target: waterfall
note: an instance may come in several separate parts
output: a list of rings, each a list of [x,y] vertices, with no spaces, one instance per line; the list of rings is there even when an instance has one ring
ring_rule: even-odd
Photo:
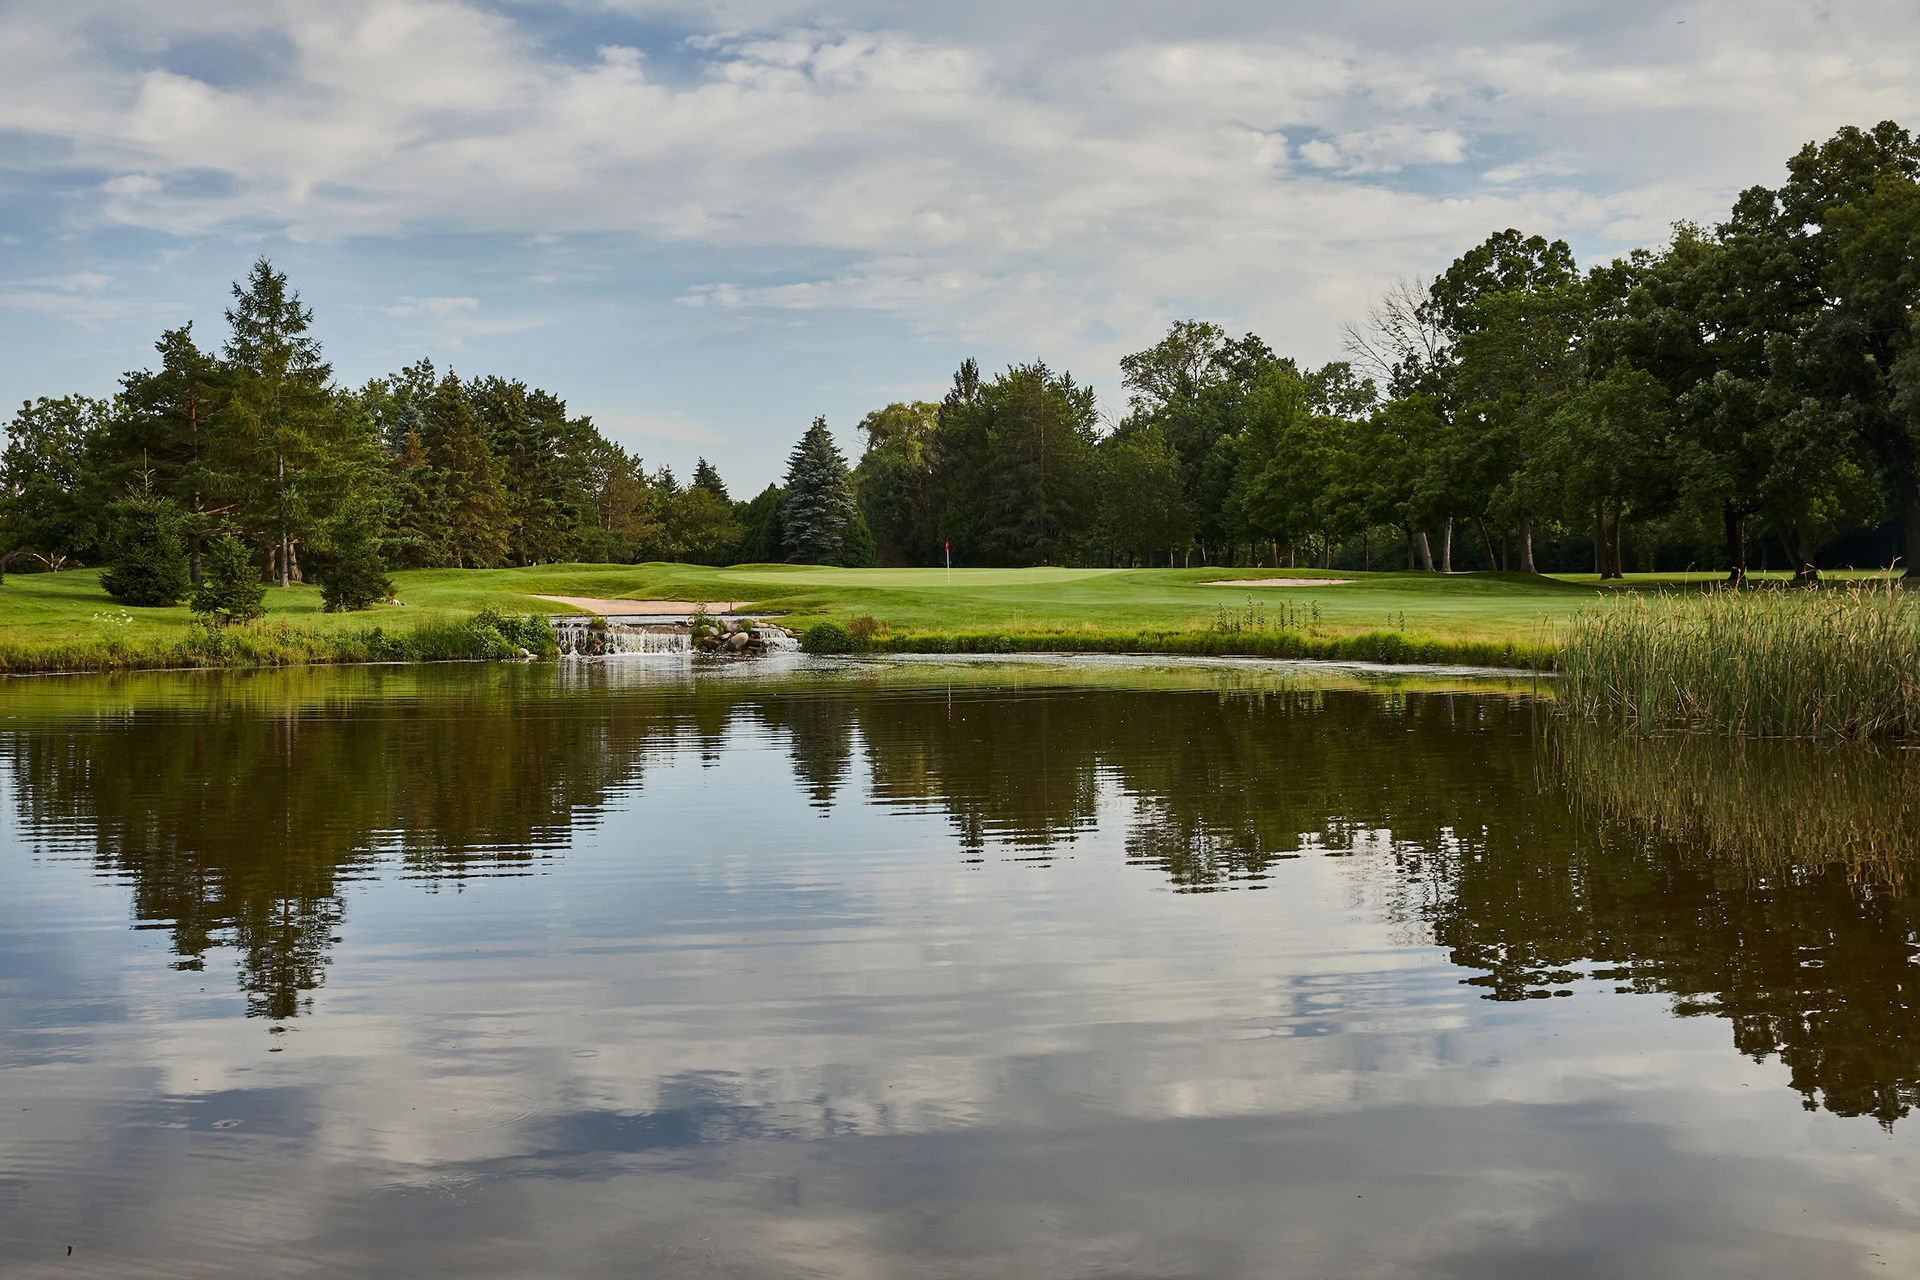
[[[619,630],[610,632],[611,652],[621,654],[634,654],[689,653],[688,635],[676,633],[657,633],[641,630]]]

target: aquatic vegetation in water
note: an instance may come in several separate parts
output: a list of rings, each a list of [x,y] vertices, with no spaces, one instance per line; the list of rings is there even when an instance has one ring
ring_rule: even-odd
[[[1920,604],[1890,580],[1866,587],[1812,590],[1718,591],[1695,595],[1622,596],[1575,617],[1558,660],[1563,704],[1574,717],[1615,720],[1637,729],[1684,729],[1756,737],[1829,738],[1908,737],[1920,732]]]

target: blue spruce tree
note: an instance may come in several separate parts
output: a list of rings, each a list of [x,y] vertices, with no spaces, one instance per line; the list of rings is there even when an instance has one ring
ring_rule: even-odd
[[[848,527],[857,512],[847,462],[832,440],[824,417],[817,417],[790,455],[781,520],[789,563],[831,565],[841,563]]]

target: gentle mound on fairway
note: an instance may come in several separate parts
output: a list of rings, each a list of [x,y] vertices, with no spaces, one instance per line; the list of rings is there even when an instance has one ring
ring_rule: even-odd
[[[744,601],[709,601],[701,605],[688,601],[652,599],[615,599],[535,594],[533,598],[560,604],[602,616],[679,616],[703,607],[708,613],[731,613],[749,603]]]
[[[1199,585],[1256,588],[1283,588],[1351,585],[1354,579],[1275,577],[1256,579],[1213,580]]]

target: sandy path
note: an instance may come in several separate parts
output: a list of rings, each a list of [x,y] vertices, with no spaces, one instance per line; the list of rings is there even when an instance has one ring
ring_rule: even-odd
[[[1283,577],[1279,578],[1246,579],[1211,581],[1201,585],[1236,587],[1307,587],[1349,585],[1355,580],[1319,578],[1300,578]]]
[[[659,600],[607,599],[536,594],[533,598],[566,605],[602,616],[682,616],[692,613],[696,606],[693,602]],[[747,602],[717,601],[704,604],[707,611],[715,614],[733,612]]]

